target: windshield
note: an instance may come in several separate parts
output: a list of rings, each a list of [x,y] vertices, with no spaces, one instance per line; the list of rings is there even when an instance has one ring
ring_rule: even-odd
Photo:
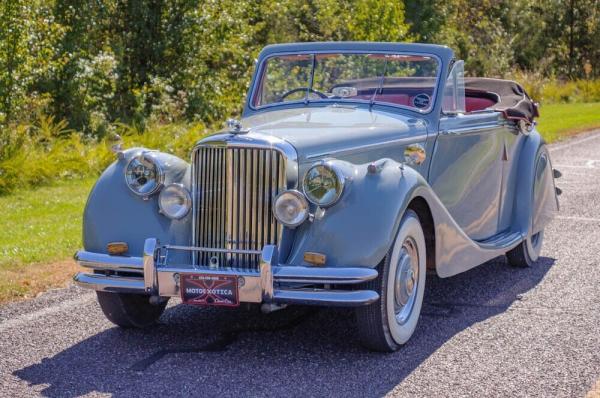
[[[280,103],[304,101],[360,101],[382,103],[412,108],[422,112],[428,112],[433,105],[439,66],[437,59],[432,56],[401,54],[366,54],[329,53],[325,54],[299,54],[274,56],[267,59],[264,63],[257,87],[252,97],[252,106],[257,107]]]

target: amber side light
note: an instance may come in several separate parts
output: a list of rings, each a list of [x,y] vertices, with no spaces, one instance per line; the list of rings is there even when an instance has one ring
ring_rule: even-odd
[[[128,244],[125,242],[111,242],[107,244],[107,250],[110,255],[120,255],[126,253],[128,250]]]
[[[326,255],[321,253],[311,252],[305,252],[304,255],[304,261],[310,264],[318,266],[324,266],[326,262]]]

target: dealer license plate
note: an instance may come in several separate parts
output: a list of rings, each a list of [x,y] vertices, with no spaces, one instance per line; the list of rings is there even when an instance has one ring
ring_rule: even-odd
[[[182,301],[186,304],[206,306],[225,306],[232,307],[239,306],[238,277],[234,275],[187,274],[181,274],[180,287]]]

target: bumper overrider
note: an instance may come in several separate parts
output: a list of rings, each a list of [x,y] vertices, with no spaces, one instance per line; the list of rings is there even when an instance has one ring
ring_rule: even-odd
[[[74,280],[77,285],[99,291],[122,293],[132,293],[163,297],[180,296],[180,281],[183,274],[198,274],[220,276],[233,275],[238,276],[239,302],[251,303],[295,304],[350,307],[371,304],[379,299],[378,293],[371,290],[354,289],[355,286],[376,278],[378,274],[377,270],[364,267],[313,267],[282,265],[278,263],[278,246],[266,245],[261,251],[220,249],[165,245],[161,247],[155,238],[145,240],[143,257],[118,256],[78,250],[74,259],[83,267],[91,269],[93,273],[82,272],[75,275]],[[168,251],[181,250],[191,252],[216,252],[234,254],[260,254],[259,271],[247,271],[234,269],[191,266],[183,268],[166,265],[162,260]]]

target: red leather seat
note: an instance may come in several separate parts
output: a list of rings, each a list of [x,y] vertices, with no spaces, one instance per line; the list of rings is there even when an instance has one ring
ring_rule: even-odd
[[[494,105],[496,102],[488,98],[478,97],[466,97],[465,100],[466,112],[470,112],[479,110],[483,110]],[[406,94],[384,94],[386,93],[377,96],[377,101],[407,106],[413,106],[413,97]],[[371,100],[371,95],[358,95],[353,98],[368,100]]]
[[[487,98],[475,97],[466,97],[465,100],[466,112],[470,112],[479,110],[483,110],[494,105],[496,103],[492,100]]]

